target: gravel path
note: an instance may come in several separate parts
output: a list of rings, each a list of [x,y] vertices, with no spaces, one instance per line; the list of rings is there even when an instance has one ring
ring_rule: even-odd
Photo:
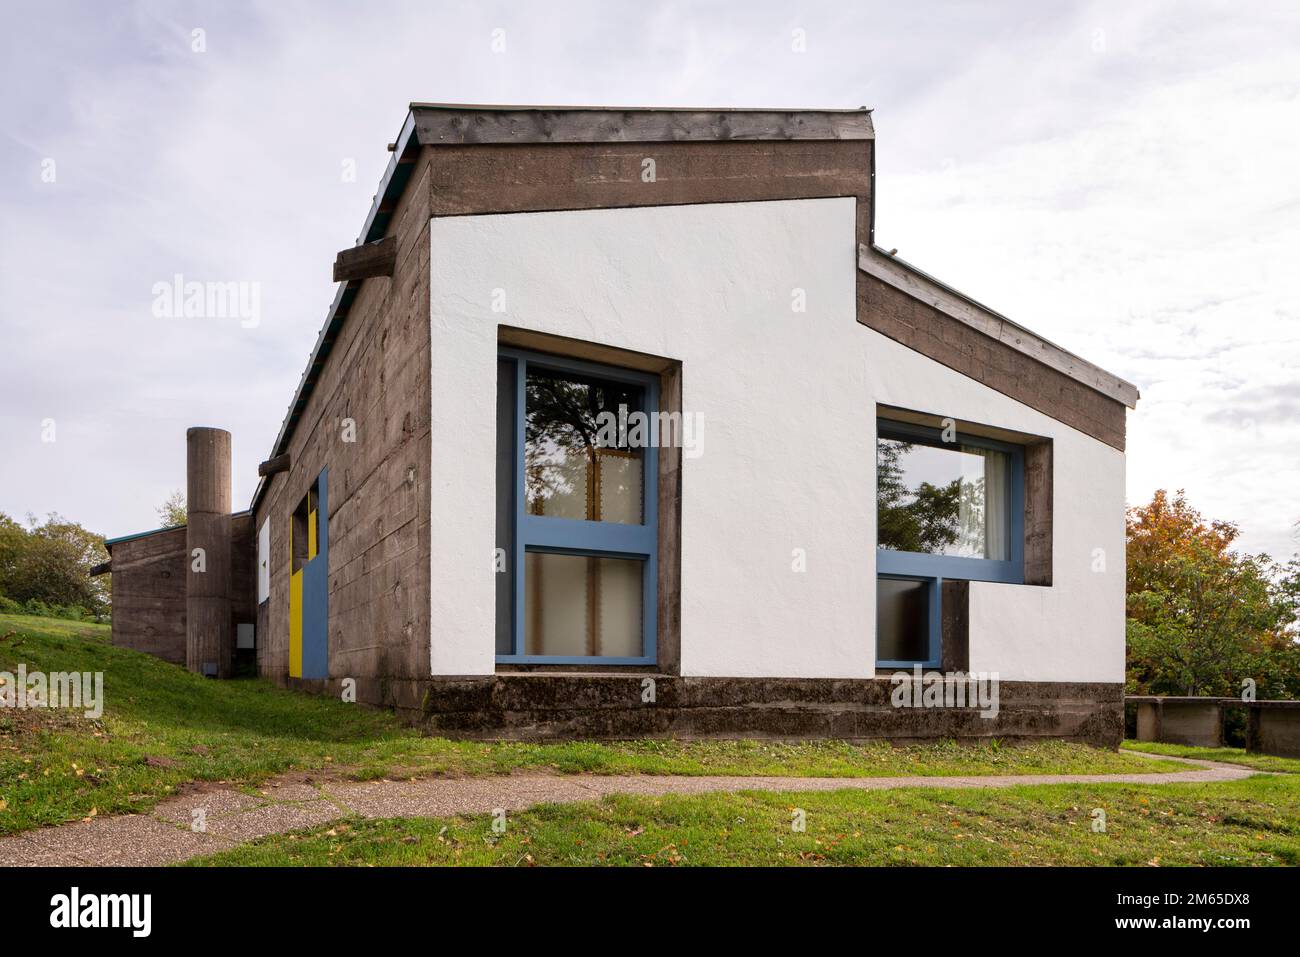
[[[1181,759],[1195,770],[1161,773],[837,778],[753,776],[687,776],[519,775],[467,778],[434,778],[405,781],[303,781],[301,777],[272,780],[255,796],[231,789],[212,790],[171,799],[157,806],[151,814],[99,818],[0,838],[0,866],[130,866],[167,864],[215,852],[259,838],[357,815],[368,818],[427,817],[523,810],[538,804],[597,800],[612,794],[655,795],[759,790],[778,791],[884,790],[906,788],[1004,788],[1018,785],[1116,783],[1156,784],[1228,781],[1248,777],[1257,772],[1237,766]]]

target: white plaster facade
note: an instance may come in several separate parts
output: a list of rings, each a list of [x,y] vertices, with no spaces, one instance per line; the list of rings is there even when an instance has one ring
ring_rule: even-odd
[[[855,200],[847,198],[433,218],[431,225],[432,440],[431,483],[432,675],[492,675],[494,666],[495,399],[498,325],[508,325],[681,360],[683,410],[702,417],[702,455],[683,460],[681,534],[681,673],[690,676],[865,678],[875,674],[875,426],[877,402],[1052,438],[1055,443],[1054,585],[1048,587],[973,582],[970,591],[970,669],[999,672],[1003,680],[1122,682],[1124,657],[1124,455],[1120,452],[857,323]],[[795,548],[806,553],[806,572],[792,570]]]

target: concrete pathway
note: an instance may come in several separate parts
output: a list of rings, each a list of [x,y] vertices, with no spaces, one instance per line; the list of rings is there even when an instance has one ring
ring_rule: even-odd
[[[228,788],[198,792],[164,801],[149,814],[99,818],[0,838],[0,866],[123,866],[162,865],[212,853],[263,837],[353,816],[370,818],[427,817],[523,810],[538,804],[593,801],[612,794],[657,795],[757,790],[778,791],[884,790],[906,788],[1004,788],[1018,785],[1116,783],[1156,784],[1231,781],[1259,773],[1247,768],[1181,758],[1196,770],[1161,773],[838,778],[750,776],[681,776],[523,775],[358,782],[335,780],[313,781],[300,775],[267,782],[255,796]]]

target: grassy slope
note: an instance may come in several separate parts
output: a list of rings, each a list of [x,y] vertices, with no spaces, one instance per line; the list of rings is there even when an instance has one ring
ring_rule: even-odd
[[[1226,783],[1143,786],[1118,784],[1030,786],[994,791],[935,789],[880,792],[777,793],[757,792],[666,798],[616,797],[592,803],[544,806],[508,818],[505,835],[493,834],[491,817],[432,819],[349,820],[303,833],[276,836],[192,863],[200,865],[634,865],[1257,865],[1300,864],[1300,777],[1260,777]],[[806,812],[806,832],[794,833],[791,825],[795,807]],[[1106,811],[1106,832],[1091,829],[1096,807]]]
[[[1280,757],[1271,755],[1250,753],[1238,748],[1207,748],[1161,743],[1125,741],[1122,746],[1128,750],[1154,754],[1224,762],[1252,768],[1263,771],[1290,773],[1300,773],[1300,759]]]
[[[1059,743],[1023,748],[963,747],[948,743],[906,748],[827,741],[806,743],[633,741],[621,743],[485,744],[421,737],[385,713],[332,700],[286,692],[262,680],[209,681],[150,656],[110,646],[108,628],[52,619],[0,615],[0,670],[13,671],[21,661],[34,671],[104,671],[105,713],[99,722],[65,712],[0,709],[0,834],[78,819],[90,815],[142,811],[191,781],[223,781],[248,784],[291,769],[347,768],[349,776],[494,774],[523,770],[594,773],[856,775],[1032,773],[1098,773],[1185,769],[1182,765]]]

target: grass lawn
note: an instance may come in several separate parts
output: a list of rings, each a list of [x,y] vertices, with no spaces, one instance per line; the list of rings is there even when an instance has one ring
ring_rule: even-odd
[[[13,672],[21,661],[30,670],[104,672],[105,711],[98,721],[65,711],[0,709],[0,834],[107,814],[143,811],[189,783],[219,781],[248,785],[294,769],[326,770],[361,779],[389,776],[498,774],[516,772],[860,776],[1045,773],[1111,773],[1185,770],[1185,765],[1056,742],[1022,748],[961,746],[948,742],[906,748],[829,741],[794,744],[754,741],[519,744],[458,742],[422,736],[384,712],[280,689],[261,679],[212,682],[153,657],[110,645],[108,626],[0,614],[0,670]]]
[[[1300,773],[1300,759],[1280,757],[1264,754],[1250,753],[1238,748],[1208,748],[1162,743],[1127,741],[1122,742],[1123,748],[1131,751],[1223,762],[1277,773]]]
[[[276,836],[189,863],[200,866],[543,865],[679,866],[684,865],[1120,865],[1300,865],[1300,778],[1262,777],[1223,783],[1144,786],[1120,784],[1027,786],[995,791],[943,789],[801,793],[756,792],[653,798],[621,796],[588,803],[543,806],[508,818],[504,835],[493,833],[491,816],[427,819],[350,820],[307,831]],[[791,829],[795,808],[806,812],[804,833]],[[1093,831],[1094,808],[1105,811],[1105,832]]]

